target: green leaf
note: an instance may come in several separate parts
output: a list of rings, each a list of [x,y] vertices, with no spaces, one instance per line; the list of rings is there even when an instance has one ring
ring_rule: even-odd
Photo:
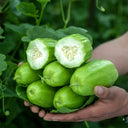
[[[56,36],[57,34],[58,39],[62,38],[68,35],[75,34],[77,33],[85,36],[91,41],[92,44],[93,41],[91,35],[89,35],[88,31],[86,29],[79,27],[71,26],[65,29],[60,29],[56,31]]]
[[[17,40],[19,39],[17,34],[11,31],[12,32],[8,32],[4,34],[7,35],[4,37],[6,37],[3,42],[0,43],[0,52],[4,54],[7,54],[13,50],[14,50],[14,49],[17,44]],[[12,40],[13,37],[13,42]]]
[[[21,98],[23,100],[29,101],[28,100],[26,93],[26,88],[25,87],[17,86],[16,87],[16,92],[20,99]]]
[[[0,54],[0,75],[1,75],[3,70],[4,72],[7,68],[7,64],[5,60],[6,56],[2,54]]]
[[[4,24],[6,28],[11,29],[11,30],[20,34],[24,34],[25,35],[28,29],[34,28],[33,27],[33,25],[25,23],[23,24],[18,25],[7,23]]]
[[[28,30],[27,32],[27,36],[25,36],[21,39],[23,40],[21,41],[28,42],[37,38],[50,38],[57,39],[55,30],[53,30],[53,29],[46,26],[37,26],[33,27],[33,28]]]
[[[2,96],[7,97],[18,97],[16,93],[10,89],[5,87],[4,91],[3,95],[4,94],[3,96],[1,90],[0,91],[0,99],[4,97]],[[5,86],[5,85],[4,84],[4,86]]]
[[[10,114],[11,115],[7,116],[6,121],[6,125],[9,124],[11,124],[13,120],[17,117],[17,119],[19,115],[22,111],[22,107],[20,107],[18,101],[17,103],[17,98],[6,98],[5,105],[5,110],[10,112]],[[10,126],[9,125],[9,127],[10,127]]]
[[[6,71],[4,71],[4,73],[2,75],[3,76],[3,79],[2,80],[5,82],[6,85],[8,85],[10,87],[11,84],[14,84],[12,83],[13,77],[14,77],[14,73],[16,70],[18,66],[17,66],[18,65],[12,62],[9,61],[7,62],[7,68]],[[13,85],[13,86],[15,86]],[[9,84],[9,85],[8,84]]]
[[[95,95],[91,95],[93,96],[90,96],[88,100],[86,101],[84,105],[79,108],[82,109],[88,105],[89,105],[95,101],[96,100],[96,96]]]
[[[86,101],[84,105],[83,104],[80,108],[74,109],[72,109],[64,107],[56,110],[51,110],[51,113],[68,113],[76,111],[82,109],[88,105],[90,105],[93,101],[94,103],[94,101],[96,97],[94,96],[90,96],[87,101]]]
[[[0,25],[0,39],[4,39],[6,37],[2,36],[2,35],[4,31],[3,30]]]
[[[50,2],[52,0],[37,0],[40,4],[41,2],[41,4]]]
[[[18,11],[22,13],[24,15],[32,17],[37,17],[38,15],[37,16],[38,10],[36,10],[36,8],[34,4],[35,3],[31,3],[21,2],[21,3],[16,6],[18,7],[16,7]]]

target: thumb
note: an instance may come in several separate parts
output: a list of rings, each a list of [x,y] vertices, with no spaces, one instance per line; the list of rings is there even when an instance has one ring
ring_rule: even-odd
[[[103,87],[105,86],[95,86],[94,91],[96,96],[100,98],[105,98],[109,99],[113,98],[115,94],[113,90],[114,89]]]

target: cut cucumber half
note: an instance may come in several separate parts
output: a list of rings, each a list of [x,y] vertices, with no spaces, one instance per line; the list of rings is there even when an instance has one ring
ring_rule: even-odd
[[[86,61],[91,58],[92,54],[92,48],[93,50],[90,40],[88,38],[82,35],[78,34],[72,34],[72,35],[64,37],[65,38],[60,39],[57,43],[55,47],[55,56],[58,61],[64,66],[68,68],[73,68],[78,67]]]
[[[29,44],[26,52],[27,56],[27,60],[29,63],[32,69],[36,70],[41,69],[48,63],[54,60],[55,60],[54,53],[54,49],[56,41],[56,40],[45,38],[39,38],[37,39],[36,39],[30,42]]]

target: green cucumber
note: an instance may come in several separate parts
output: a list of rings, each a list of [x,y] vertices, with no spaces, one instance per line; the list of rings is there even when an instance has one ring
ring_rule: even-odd
[[[94,88],[97,84],[98,85],[109,87],[112,86],[117,79],[118,77],[118,72],[115,66],[111,61],[107,60],[92,60],[81,67],[77,68],[73,74],[70,81],[70,86],[74,92],[78,94],[83,96],[94,95]]]
[[[73,34],[69,36],[67,36],[61,39],[56,43],[55,50],[55,56],[59,62],[60,63],[64,66],[68,68],[74,68],[78,67],[90,58],[91,58],[92,54],[92,46],[90,40],[86,37],[82,35],[78,34]]]
[[[26,51],[27,56],[27,60],[29,63],[32,69],[36,70],[41,69],[48,63],[54,60],[55,60],[54,52],[54,48],[55,46],[56,40],[45,38],[38,38],[34,40],[33,40],[30,42]]]
[[[41,81],[37,81],[32,83],[27,87],[27,92],[26,90],[27,96],[30,102],[41,107],[46,108],[52,108],[53,106],[53,100],[56,90],[57,89],[49,86],[45,83]]]
[[[88,97],[77,95],[79,94],[74,93],[70,87],[69,86],[65,86],[61,88],[56,92],[56,93],[54,97],[53,104],[56,109],[60,109],[64,108],[67,109],[65,108],[70,109],[75,109],[81,107],[85,102],[88,98]]]
[[[31,68],[27,62],[23,64],[19,67],[18,68],[15,73],[14,77],[14,81],[15,79],[17,83],[22,85],[25,86],[28,84],[29,84],[40,79],[39,74],[40,76],[40,71],[36,71],[32,69]]]
[[[46,66],[43,71],[43,80],[49,85],[55,87],[59,86],[63,86],[67,84],[69,84],[71,76],[74,70],[75,69],[69,69],[64,67],[56,61],[54,62],[49,63],[51,64],[46,65]]]

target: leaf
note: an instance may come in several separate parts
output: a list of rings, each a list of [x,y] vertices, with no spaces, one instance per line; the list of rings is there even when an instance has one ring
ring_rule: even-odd
[[[92,103],[95,99],[95,96],[90,96],[87,101],[86,101],[84,105],[83,104],[80,108],[74,109],[72,109],[64,107],[56,110],[51,110],[51,113],[70,113],[81,109]]]
[[[0,42],[0,53],[6,54],[6,55],[12,51],[12,49],[13,51],[19,41],[19,35],[17,33],[10,30],[5,27],[5,38],[3,42]]]
[[[11,29],[11,30],[20,34],[24,34],[25,35],[28,29],[34,28],[33,27],[33,25],[25,23],[23,24],[18,25],[7,23],[4,24],[6,28]]]
[[[86,36],[91,42],[92,44],[93,41],[91,35],[89,35],[88,31],[86,29],[79,27],[71,26],[65,29],[60,29],[56,31],[56,32],[58,39],[62,38],[69,35],[78,33],[79,34]]]
[[[6,121],[6,125],[9,124],[13,123],[12,122],[12,120],[14,120],[17,116],[18,118],[18,116],[22,111],[22,107],[20,107],[17,101],[17,98],[6,98],[5,106],[5,110],[7,110],[11,113],[9,114],[11,115],[7,116]]]
[[[16,64],[12,62],[8,61],[7,63],[7,67],[6,71],[3,71],[5,72],[1,75],[3,76],[2,80],[4,81],[5,85],[7,85],[9,84],[9,86],[10,88],[10,84],[8,83],[13,83],[12,82],[14,74],[14,72],[15,72],[17,68],[17,64]],[[7,83],[8,84],[6,84],[6,83]],[[13,84],[13,86],[14,86],[14,85]]]
[[[16,93],[8,88],[5,88],[3,95],[4,94],[3,96],[1,91],[0,89],[0,99],[4,96],[5,97],[18,97]]]
[[[26,42],[33,40],[37,38],[50,38],[57,39],[55,30],[53,30],[53,29],[46,26],[37,26],[33,27],[33,28],[28,30],[27,32],[27,36],[22,37],[22,41],[28,41]]]
[[[51,1],[52,0],[37,0],[38,2],[42,4],[43,3],[47,3]]]
[[[21,98],[23,100],[29,101],[28,100],[26,93],[26,88],[25,87],[17,86],[16,87],[16,92],[20,99]]]
[[[0,54],[0,75],[1,75],[3,70],[4,72],[7,68],[7,64],[5,60],[6,56],[2,54]]]
[[[4,39],[6,37],[2,36],[2,35],[4,31],[3,30],[1,26],[0,27],[0,39]]]
[[[87,103],[86,101],[84,105],[79,108],[82,109],[88,105],[89,105],[95,101],[96,97],[97,96],[94,95],[90,96],[88,100],[87,99]]]
[[[36,18],[38,15],[37,16],[38,10],[36,10],[36,8],[34,4],[35,3],[30,3],[22,2],[16,6],[17,10],[22,13],[22,14],[27,16],[34,17]]]

